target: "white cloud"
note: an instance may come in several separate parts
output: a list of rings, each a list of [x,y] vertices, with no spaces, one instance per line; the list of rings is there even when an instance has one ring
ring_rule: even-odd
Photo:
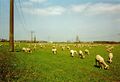
[[[48,1],[46,0],[30,0],[30,2],[41,3]]]
[[[86,12],[84,13],[94,15],[99,14],[115,14],[119,13],[120,15],[120,4],[116,4],[104,3],[103,3],[89,4],[91,3],[87,4],[85,4],[75,5],[71,7],[71,10],[74,12],[79,13]]]
[[[89,5],[89,3],[87,4],[76,5],[72,5],[71,8],[72,11],[76,12],[80,13],[78,12],[83,12]]]
[[[41,8],[31,8],[33,9],[25,8],[23,9],[25,12],[36,15],[48,16],[51,15],[61,15],[65,12],[65,8],[60,6],[51,6],[53,7]]]
[[[83,14],[84,13],[86,15],[102,15],[109,14],[107,15],[116,14],[120,14],[120,4],[104,3],[96,3],[92,4],[94,3],[90,3],[75,5],[68,5],[67,7],[57,6],[49,6],[45,8],[41,8],[37,7],[39,8],[35,8],[31,5],[35,4],[32,2],[37,2],[41,3],[46,1],[48,0],[29,0],[29,2],[24,4],[27,5],[23,8],[25,12],[36,15],[42,15],[46,16],[51,15],[61,15],[66,12],[66,13],[69,12],[72,14],[75,13]],[[29,7],[30,6],[32,7]]]
[[[29,7],[33,5],[33,3],[29,2],[24,2],[23,5],[23,7]]]
[[[27,1],[28,0],[24,1],[23,6],[24,7],[32,7],[32,6],[37,4],[35,3],[44,4],[42,3],[47,2],[47,0],[29,0]]]

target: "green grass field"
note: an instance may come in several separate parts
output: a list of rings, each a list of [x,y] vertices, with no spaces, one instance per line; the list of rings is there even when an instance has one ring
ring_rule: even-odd
[[[71,44],[70,47],[72,49],[78,50],[82,50],[89,49],[90,53],[90,55],[88,55],[84,58],[86,59],[82,59],[77,56],[73,57],[74,58],[70,57],[70,51],[66,49],[63,51],[61,50],[61,46],[60,48],[58,43],[56,47],[58,52],[56,55],[52,54],[51,50],[52,48],[52,44],[43,44],[47,46],[41,49],[39,45],[37,45],[37,49],[31,53],[27,53],[23,52],[20,50],[22,47],[26,47],[28,46],[27,43],[20,43],[20,47],[16,46],[16,48],[15,46],[16,52],[8,52],[8,45],[9,44],[5,43],[2,45],[4,46],[0,47],[0,82],[3,81],[8,82],[6,81],[17,82],[119,82],[120,80],[120,46],[119,44],[115,45],[113,45],[114,47],[113,51],[112,51],[114,55],[112,64],[110,64],[107,62],[108,58],[108,53],[106,50],[106,49],[105,45],[99,45],[92,47],[85,46],[80,48],[74,47],[74,44]],[[99,54],[104,58],[106,62],[110,67],[110,69],[109,70],[99,69],[99,68],[94,66],[95,64],[95,57],[98,53]],[[61,44],[64,45],[68,45],[66,44]]]

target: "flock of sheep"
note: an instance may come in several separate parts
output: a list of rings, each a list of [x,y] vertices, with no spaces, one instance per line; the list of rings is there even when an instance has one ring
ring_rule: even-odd
[[[85,51],[79,50],[79,51],[72,49],[70,49],[70,46],[62,46],[64,45],[60,46],[62,51],[66,50],[65,49],[65,48],[70,51],[70,56],[72,57],[77,56],[83,59],[86,57],[84,56],[90,55],[90,53],[88,49],[83,50]],[[99,68],[109,69],[109,65],[107,65],[104,59],[101,55],[96,55],[95,59],[96,65],[97,66],[101,67]],[[114,47],[112,46],[106,46],[107,50],[106,48],[106,51],[109,52],[108,57],[108,62],[111,63],[112,63],[113,54],[112,51]],[[32,51],[36,49],[37,45],[35,44],[31,49],[29,44],[29,47],[24,48],[26,47],[24,47],[23,46],[22,51],[30,53],[32,53]],[[53,45],[51,51],[53,54],[57,54],[58,50],[57,51],[56,45]],[[46,46],[45,45],[40,44],[38,45],[42,48]],[[75,47],[81,47],[85,45],[77,46],[75,44]],[[89,46],[90,49],[92,46]]]

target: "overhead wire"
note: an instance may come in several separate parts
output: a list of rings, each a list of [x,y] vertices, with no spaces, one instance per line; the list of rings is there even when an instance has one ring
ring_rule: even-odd
[[[22,12],[21,7],[22,9],[20,1],[18,0],[19,6],[17,4],[16,0],[15,0],[15,4],[16,10],[17,11],[19,16],[18,16],[20,20],[19,21],[21,22],[22,28],[25,30],[23,31],[29,32],[29,30],[25,27],[26,25],[25,19],[23,14],[23,10]]]

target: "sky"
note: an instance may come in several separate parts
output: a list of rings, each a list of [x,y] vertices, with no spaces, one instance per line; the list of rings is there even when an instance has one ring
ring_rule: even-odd
[[[31,31],[34,31],[34,35],[36,35],[37,40],[57,41],[75,41],[77,35],[78,37],[79,35],[80,41],[120,41],[120,0],[14,0],[14,9],[15,13],[14,18],[15,19],[14,26],[15,31],[14,32],[15,40],[30,40],[31,38]],[[9,1],[11,0],[0,0],[0,38],[10,39],[9,38]]]

